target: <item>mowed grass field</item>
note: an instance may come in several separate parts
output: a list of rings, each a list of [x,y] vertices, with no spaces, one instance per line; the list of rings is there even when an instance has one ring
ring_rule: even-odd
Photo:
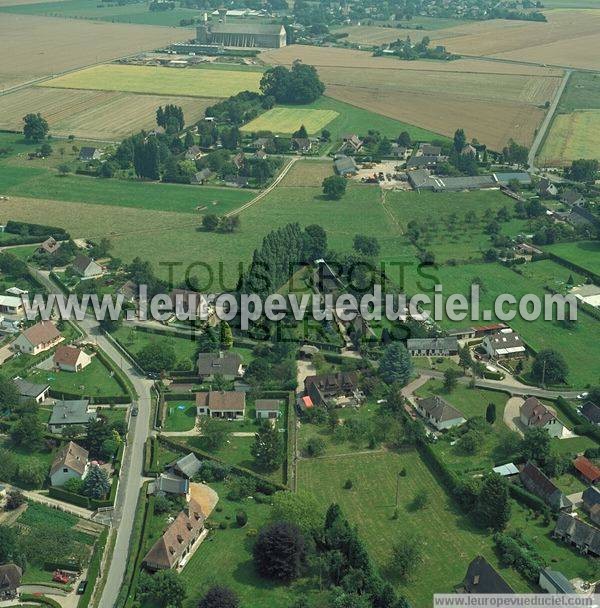
[[[309,134],[316,134],[325,127],[340,114],[332,110],[325,110],[298,108],[282,107],[276,107],[262,114],[242,127],[241,131],[247,132],[270,131],[274,133],[287,134],[291,134],[298,130],[303,124]]]
[[[422,607],[430,605],[434,593],[452,592],[453,586],[463,581],[468,563],[478,555],[484,555],[501,573],[516,591],[529,592],[525,582],[512,570],[500,568],[492,547],[492,541],[487,531],[474,528],[469,520],[457,510],[417,452],[404,453],[352,454],[346,457],[334,457],[300,461],[298,467],[298,488],[314,495],[320,504],[338,503],[351,522],[357,525],[361,537],[366,543],[370,553],[385,578],[393,582],[414,606]],[[401,584],[388,568],[392,545],[410,533],[416,535],[424,542],[423,563],[417,567],[412,580],[406,585]],[[428,506],[420,511],[410,507],[416,494],[423,491],[428,494]],[[396,483],[399,471],[406,468],[406,476],[400,478],[399,517],[394,521]],[[353,480],[353,488],[349,490],[343,488],[346,479]]]
[[[17,131],[23,129],[22,117],[29,112],[40,112],[49,123],[51,134],[64,137],[70,135],[82,138],[116,141],[141,130],[155,127],[155,112],[158,107],[168,104],[175,104],[182,107],[187,125],[198,121],[204,114],[205,108],[214,103],[213,99],[134,94],[121,92],[30,87],[0,97],[0,129]]]
[[[559,114],[554,118],[550,131],[538,156],[543,165],[562,166],[568,165],[574,160],[583,158],[592,159],[600,157],[600,110],[580,110],[565,114]]]
[[[600,242],[596,241],[577,241],[579,242],[560,243],[544,247],[544,250],[554,254],[564,259],[592,272],[600,275]]]
[[[188,29],[159,28],[148,26],[70,20],[4,13],[0,19],[0,38],[4,48],[11,50],[0,55],[0,80],[5,90],[11,86],[75,69],[110,60],[142,51],[154,49],[179,40],[192,37],[194,30]]]
[[[85,89],[184,96],[216,98],[228,97],[245,90],[258,91],[261,73],[254,71],[222,71],[206,69],[182,69],[162,67],[108,64],[92,67],[43,82],[43,86],[72,89]]]

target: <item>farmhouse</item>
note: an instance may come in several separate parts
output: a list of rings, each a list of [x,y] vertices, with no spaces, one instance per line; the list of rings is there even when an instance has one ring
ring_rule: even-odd
[[[566,577],[560,572],[546,567],[539,572],[539,586],[548,593],[553,594],[575,594],[576,592],[574,588]]]
[[[257,399],[255,402],[255,411],[257,419],[277,419],[280,415],[280,401],[276,399]]]
[[[526,489],[540,498],[551,507],[555,509],[568,509],[572,508],[572,503],[548,477],[536,466],[532,462],[528,462],[521,470],[520,475],[520,481]]]
[[[101,158],[102,154],[100,149],[93,147],[89,147],[85,146],[80,149],[79,156],[79,161],[89,162],[94,160],[98,160]]]
[[[447,161],[448,157],[440,154],[438,155],[415,155],[408,159],[405,167],[409,170],[421,169],[426,168],[433,168],[437,167],[437,165]]]
[[[357,134],[353,133],[347,133],[342,136],[343,145],[342,148],[346,151],[352,153],[357,153],[363,147],[364,143]]]
[[[588,459],[584,456],[578,456],[573,462],[574,467],[581,477],[583,481],[587,482],[589,484],[596,484],[600,478],[600,468],[595,465]]]
[[[48,350],[60,343],[64,339],[52,321],[42,321],[28,328],[14,341],[13,345],[14,349],[26,354],[35,355]]]
[[[553,536],[576,547],[582,554],[596,556],[600,556],[600,530],[586,523],[575,516],[564,512],[559,515],[553,534]]]
[[[437,156],[441,154],[442,150],[441,146],[435,145],[428,143],[420,143],[417,150],[415,156]]]
[[[585,204],[586,200],[579,192],[573,189],[569,188],[564,191],[563,192],[560,198],[560,201],[569,206],[579,206]]]
[[[15,378],[14,382],[19,393],[19,402],[26,402],[33,399],[36,403],[40,404],[47,399],[49,395],[50,387],[48,384],[35,384],[20,378]]]
[[[281,24],[233,23],[228,23],[225,19],[224,23],[204,23],[196,28],[196,40],[198,44],[223,45],[221,46],[252,48],[258,47],[267,48],[280,48],[286,46],[286,28]]]
[[[17,597],[18,588],[21,586],[22,569],[14,564],[10,563],[8,564],[0,565],[0,600],[4,601],[13,599]]]
[[[526,349],[519,335],[510,328],[506,328],[485,337],[482,343],[482,345],[488,355],[494,359],[500,359],[521,357],[525,355]]]
[[[445,400],[438,396],[432,396],[416,400],[416,408],[419,414],[432,424],[438,430],[445,430],[453,427],[462,425],[466,420],[460,411],[455,408]]]
[[[538,185],[538,192],[540,196],[545,197],[550,197],[558,195],[558,190],[555,184],[546,178],[542,178]]]
[[[60,433],[65,427],[74,426],[85,426],[88,422],[97,418],[96,413],[88,409],[89,404],[88,400],[70,400],[60,401],[60,400],[55,403],[48,425],[51,433]]]
[[[156,480],[149,483],[147,494],[160,496],[171,495],[187,497],[189,493],[189,480],[167,473],[162,473]]]
[[[456,589],[457,593],[478,594],[514,594],[513,590],[503,578],[483,556],[478,556],[469,563],[465,578],[461,586]]]
[[[590,486],[582,493],[582,497],[583,505],[584,509],[588,512],[592,512],[594,508],[600,505],[600,490],[594,486]]]
[[[24,308],[22,299],[19,297],[0,295],[0,314],[5,314],[17,316],[24,316]]]
[[[59,346],[56,350],[53,358],[54,366],[61,371],[78,372],[82,370],[90,364],[92,359],[91,356],[82,349],[72,346],[64,345],[66,346]]]
[[[595,424],[600,424],[600,407],[589,401],[582,406],[581,411],[582,416],[586,418],[590,423]]]
[[[154,571],[169,569],[178,567],[183,559],[189,554],[200,537],[203,530],[206,517],[200,506],[194,499],[190,498],[186,505],[160,538],[152,547],[145,556],[142,563],[147,570]]]
[[[334,164],[336,172],[340,175],[344,177],[352,176],[357,174],[358,168],[353,158],[346,156],[340,156],[335,159]]]
[[[536,427],[546,429],[551,437],[561,437],[565,428],[554,413],[544,405],[535,397],[528,397],[520,407],[520,421],[526,427]]]
[[[193,185],[203,185],[213,176],[213,172],[208,168],[205,168],[200,171],[195,173],[192,177],[190,183]]]
[[[202,152],[201,148],[197,145],[192,145],[194,146],[189,147],[186,152],[185,155],[185,159],[188,160],[196,160],[202,157]]]
[[[83,479],[87,471],[88,463],[88,451],[83,448],[74,442],[70,441],[59,450],[55,457],[50,470],[50,481],[52,486],[62,486],[70,479]]]
[[[101,266],[88,257],[82,254],[77,255],[72,264],[72,267],[75,272],[83,278],[93,278],[101,276],[103,274],[103,270]]]
[[[119,288],[118,293],[123,296],[124,300],[127,302],[133,303],[137,299],[139,290],[135,282],[131,280],[128,280]]]
[[[55,253],[61,247],[61,243],[57,241],[52,237],[47,238],[40,246],[38,251],[41,253],[45,253],[51,255]]]
[[[196,398],[197,414],[202,416],[206,415],[213,418],[238,419],[245,417],[245,393],[240,391],[210,391],[196,393]]]
[[[358,387],[358,376],[356,372],[336,372],[334,373],[310,376],[306,377],[304,383],[305,392],[311,399],[314,405],[326,405],[328,401],[332,401],[341,407],[348,405],[360,405],[364,397]]]
[[[190,479],[197,474],[201,467],[201,463],[192,452],[173,462],[167,466],[167,470],[174,474],[184,478]]]
[[[198,374],[202,381],[212,381],[217,374],[226,380],[232,380],[242,377],[244,373],[241,356],[237,353],[220,351],[219,353],[200,353],[198,356]]]
[[[407,340],[407,349],[412,356],[450,356],[458,354],[458,342],[456,337],[438,337],[436,338],[416,338]]]

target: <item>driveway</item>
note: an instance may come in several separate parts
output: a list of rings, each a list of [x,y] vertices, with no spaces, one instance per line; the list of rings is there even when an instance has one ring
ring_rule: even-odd
[[[316,374],[316,369],[311,361],[303,360],[302,359],[297,361],[297,372],[298,392],[302,392],[304,387],[304,381],[306,377]]]
[[[13,351],[11,350],[12,342],[10,342],[0,348],[0,365],[4,363],[6,361],[14,355]]]
[[[524,434],[521,429],[521,425],[519,420],[520,416],[520,406],[524,403],[524,399],[520,397],[510,397],[506,403],[503,415],[503,420],[507,427],[522,436]]]

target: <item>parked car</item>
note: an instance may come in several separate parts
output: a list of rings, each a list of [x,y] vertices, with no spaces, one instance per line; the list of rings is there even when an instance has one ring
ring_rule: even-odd
[[[135,417],[137,416],[139,412],[138,407],[136,407],[134,406],[131,411],[131,416]]]
[[[87,586],[88,581],[86,580],[82,580],[79,584],[77,588],[76,592],[78,595],[82,595],[84,593]]]

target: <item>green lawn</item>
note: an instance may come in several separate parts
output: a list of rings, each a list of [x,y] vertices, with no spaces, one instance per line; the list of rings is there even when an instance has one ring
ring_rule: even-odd
[[[574,242],[559,243],[544,247],[544,250],[554,254],[593,273],[600,275],[600,242],[596,241],[578,241]],[[566,268],[565,273],[570,272]]]
[[[324,110],[284,107],[275,107],[262,114],[242,127],[242,131],[248,132],[269,131],[280,134],[292,134],[297,131],[303,124],[309,134],[317,134],[327,125],[340,114],[332,110]]]
[[[98,400],[110,396],[125,396],[125,392],[111,373],[97,357],[93,357],[91,363],[81,371],[76,373],[64,371],[44,370],[34,370],[27,375],[27,380],[40,383],[49,383],[53,391],[76,394],[81,396]]]
[[[453,586],[463,581],[468,563],[476,556],[482,554],[497,568],[498,562],[492,547],[491,537],[488,532],[474,528],[470,521],[459,512],[416,452],[394,453],[389,453],[300,461],[298,473],[298,488],[312,493],[322,505],[338,502],[350,521],[358,526],[359,533],[367,544],[370,554],[386,578],[396,582],[400,591],[407,596],[413,606],[429,606],[434,592],[452,592]],[[391,548],[404,534],[417,533],[425,545],[423,564],[418,567],[409,585],[401,585],[388,569]],[[525,592],[529,591],[527,584],[513,570],[498,568],[515,590]],[[406,476],[400,478],[399,519],[393,520],[397,474],[402,468],[406,468]],[[414,510],[411,505],[416,494],[425,490],[429,499],[427,507],[421,510]],[[347,491],[343,486],[347,479],[353,480],[353,488]]]
[[[559,103],[558,110],[559,113],[569,113],[575,110],[582,109],[600,109],[600,75],[595,73],[581,72],[574,72],[571,76]],[[583,0],[574,0],[580,2]]]
[[[194,401],[170,401],[166,403],[167,413],[164,427],[164,431],[187,431],[194,429],[196,418],[196,406]]]

